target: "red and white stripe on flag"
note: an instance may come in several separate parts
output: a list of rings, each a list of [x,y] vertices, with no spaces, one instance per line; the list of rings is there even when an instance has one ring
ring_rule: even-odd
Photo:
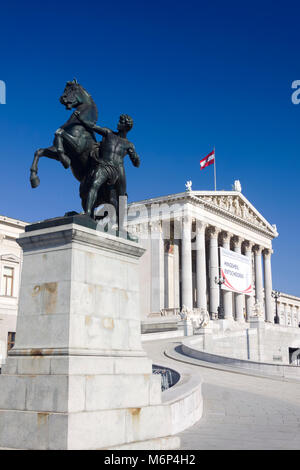
[[[200,168],[201,170],[214,163],[215,159],[215,152],[214,150],[210,153],[204,158],[200,161]]]

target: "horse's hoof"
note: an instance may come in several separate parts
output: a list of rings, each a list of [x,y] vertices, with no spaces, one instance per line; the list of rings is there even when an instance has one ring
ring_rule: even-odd
[[[40,183],[40,180],[38,176],[36,175],[34,176],[32,176],[30,177],[31,187],[34,188],[38,187]]]

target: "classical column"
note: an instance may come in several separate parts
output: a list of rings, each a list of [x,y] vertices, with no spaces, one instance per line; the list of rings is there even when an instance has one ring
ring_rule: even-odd
[[[224,319],[229,320],[233,320],[233,316],[232,293],[231,291],[223,290],[222,291],[223,299],[224,315]],[[222,232],[221,235],[221,242],[224,249],[230,250],[230,239],[231,235],[227,232]]]
[[[196,278],[197,300],[197,307],[207,310],[206,283],[206,261],[205,238],[205,232],[206,224],[199,220],[196,220]]]
[[[151,312],[158,313],[164,306],[164,245],[163,234],[161,224],[158,220],[157,222],[151,222],[150,225],[151,233],[150,231],[151,241]]]
[[[289,305],[287,304],[285,304],[284,309],[285,322],[285,326],[292,326],[290,325],[289,312]]]
[[[280,325],[286,326],[287,324],[287,316],[286,305],[282,303],[281,306],[281,314],[280,319],[281,317]]]
[[[263,285],[262,270],[261,255],[262,251],[262,247],[255,245],[253,249],[254,249],[255,267],[255,294],[256,302],[264,303],[263,302]]]
[[[219,290],[219,286],[216,282],[216,278],[218,278],[219,274],[218,246],[218,235],[220,230],[215,227],[209,227],[208,233],[210,238],[209,251],[209,257],[210,255],[209,264],[209,268],[210,290],[210,298],[209,302],[210,308],[210,314],[212,319],[218,319],[218,310],[220,302]]]
[[[187,215],[182,218],[182,239],[181,262],[181,266],[182,298],[182,304],[188,308],[192,310],[193,306],[192,277],[192,262],[191,239],[191,235],[192,221],[191,216]]]
[[[294,313],[294,317],[293,326],[296,328],[298,328],[299,323],[298,322],[298,308],[295,304],[293,308]]]
[[[164,304],[165,308],[174,308],[174,267],[173,246],[171,240],[166,240],[165,238],[164,243],[164,267],[165,289],[164,287],[165,300]]]
[[[294,328],[296,324],[294,314],[294,309],[295,311],[293,304],[291,307],[291,324]]]
[[[279,324],[282,325],[284,324],[284,318],[283,307],[280,301],[278,301],[277,308],[279,319]]]
[[[245,241],[244,243],[245,251],[245,256],[247,256],[250,260],[250,279],[252,287],[253,289],[252,268],[252,251],[253,243],[249,241]],[[253,295],[246,295],[245,300],[246,298],[246,317],[247,321],[249,321],[252,314],[253,304]]]
[[[274,323],[274,313],[272,297],[272,281],[271,262],[271,258],[272,250],[268,249],[263,250],[264,266],[264,282],[265,304],[265,313],[267,322]]]
[[[290,305],[288,305],[288,322],[289,326],[292,326],[292,306]]]
[[[244,310],[244,294],[234,293],[235,302],[236,320],[241,322],[245,320],[244,315],[243,308]],[[239,254],[241,254],[241,246],[242,240],[239,236],[234,236],[233,239],[234,251]]]
[[[175,240],[174,243],[174,307],[179,309],[180,305],[180,286],[179,265],[179,244],[178,240]]]

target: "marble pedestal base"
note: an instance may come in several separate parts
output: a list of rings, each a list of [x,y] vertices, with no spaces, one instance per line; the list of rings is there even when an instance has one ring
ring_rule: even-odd
[[[168,436],[166,411],[161,403],[160,377],[152,375],[152,364],[147,358],[127,358],[71,356],[65,358],[59,356],[27,357],[21,356],[14,358],[10,357],[4,372],[0,377],[0,447],[23,449],[102,449],[127,445],[151,439]],[[174,440],[165,440],[165,445],[174,445]]]
[[[191,320],[183,320],[179,322],[178,323],[178,329],[179,331],[183,331],[184,336],[193,336],[194,328],[193,329],[193,324]]]
[[[257,360],[260,362],[264,362],[265,358],[264,350],[265,338],[266,326],[265,319],[261,316],[251,316],[250,319],[250,328],[253,329],[257,329]]]
[[[165,438],[161,447],[170,448],[178,445],[178,440],[169,437],[167,410],[161,403],[161,391],[160,376],[152,376],[152,364],[141,347],[139,308],[138,258],[145,252],[135,243],[105,234],[81,225],[71,223],[67,225],[50,226],[27,232],[18,240],[24,251],[24,259],[15,347],[11,351],[0,379],[0,447],[21,449],[100,449],[142,446],[147,441],[159,448],[160,438]]]

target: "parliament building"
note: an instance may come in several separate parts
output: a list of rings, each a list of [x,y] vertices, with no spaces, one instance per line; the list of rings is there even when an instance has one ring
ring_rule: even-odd
[[[187,185],[187,190],[181,193],[148,199],[130,204],[128,212],[128,223],[130,231],[138,238],[140,243],[146,250],[140,261],[140,307],[143,333],[150,331],[146,324],[156,321],[160,326],[154,331],[167,330],[168,324],[178,322],[184,312],[191,312],[195,316],[206,313],[213,323],[225,319],[228,324],[247,325],[253,313],[260,314],[267,324],[279,323],[291,332],[299,333],[300,313],[300,298],[283,293],[275,301],[272,283],[272,240],[278,236],[277,229],[243,195],[239,184],[235,184],[233,191],[192,191],[191,185]],[[15,337],[20,279],[22,266],[22,252],[16,240],[28,223],[2,216],[0,220],[0,367],[5,362],[8,350],[13,346]],[[246,288],[234,288],[226,278],[222,269],[222,254],[232,255],[233,262],[228,264],[237,268],[239,260],[249,267]]]
[[[272,281],[272,240],[278,236],[276,225],[272,225],[246,198],[240,190],[224,191],[194,191],[188,188],[185,192],[141,201],[131,204],[129,210],[132,229],[146,250],[140,265],[141,311],[142,319],[149,317],[169,317],[179,312],[185,306],[188,310],[199,309],[207,310],[212,320],[223,319],[239,322],[248,322],[256,304],[262,309],[265,322],[274,323],[276,312]],[[220,265],[220,247],[248,258],[251,269],[251,292],[238,292],[223,289]],[[280,324],[291,327],[298,327],[300,320],[300,298],[280,292],[277,308]]]

